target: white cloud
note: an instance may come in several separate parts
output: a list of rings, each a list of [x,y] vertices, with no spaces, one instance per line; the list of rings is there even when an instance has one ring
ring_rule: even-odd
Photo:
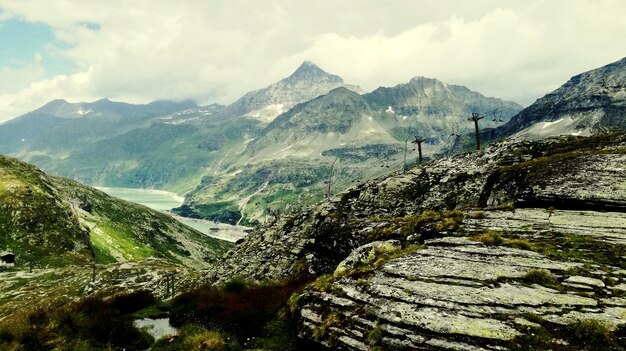
[[[44,80],[34,64],[20,72],[0,72],[0,78],[12,74],[17,83],[14,88],[2,84],[0,91],[0,116],[13,116],[34,109],[54,98],[65,98],[71,101],[93,100],[103,97],[132,102],[143,102],[165,98],[192,98],[201,103],[217,102],[229,103],[247,91],[262,87],[287,75],[304,60],[312,60],[323,68],[367,89],[404,82],[416,75],[435,77],[449,83],[466,85],[487,95],[519,100],[545,93],[557,87],[574,74],[606,64],[626,55],[626,23],[621,17],[626,11],[626,2],[617,0],[525,1],[480,1],[428,0],[424,1],[394,0],[385,2],[370,0],[319,1],[306,3],[284,0],[263,1],[212,1],[190,0],[177,3],[165,0],[122,1],[69,0],[21,1],[0,0],[1,14],[50,24],[58,38],[73,45],[64,54],[78,65],[77,72]],[[100,30],[91,30],[83,23],[98,23]]]
[[[0,67],[0,94],[7,94],[24,89],[28,86],[29,82],[35,81],[41,79],[44,75],[45,71],[41,63],[41,55],[36,55],[33,62],[25,65],[13,68],[4,67]]]

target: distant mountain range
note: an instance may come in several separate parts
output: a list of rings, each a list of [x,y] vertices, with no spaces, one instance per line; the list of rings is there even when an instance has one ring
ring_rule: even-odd
[[[339,190],[355,182],[400,168],[404,160],[404,147],[407,139],[420,135],[427,139],[424,149],[428,156],[444,151],[454,140],[454,134],[468,130],[472,127],[466,120],[469,113],[478,110],[486,113],[497,111],[502,115],[502,121],[490,122],[492,127],[501,124],[523,108],[517,104],[483,96],[466,88],[443,83],[435,79],[416,77],[409,82],[390,88],[380,88],[369,94],[359,94],[337,77],[327,73],[309,63],[305,63],[290,77],[253,95],[266,97],[271,90],[271,100],[262,100],[265,104],[243,105],[244,98],[235,103],[237,114],[247,111],[268,111],[261,106],[288,105],[279,101],[293,101],[291,90],[275,88],[284,85],[296,86],[304,80],[308,86],[313,82],[322,82],[326,90],[328,81],[340,86],[310,100],[297,104],[274,118],[255,119],[256,113],[247,113],[234,119],[240,121],[262,121],[254,126],[260,128],[254,133],[249,133],[240,145],[216,163],[212,163],[197,187],[187,194],[185,204],[176,211],[182,215],[215,218],[232,222],[240,220],[242,215],[246,221],[264,220],[264,211],[271,207],[273,213],[298,205],[312,204],[327,194],[330,181],[331,192]],[[226,111],[234,107],[229,107],[215,115],[233,121],[233,115],[227,116]],[[413,163],[417,155],[410,146],[407,159]],[[225,150],[216,148],[216,153]]]
[[[59,174],[93,185],[166,189],[186,195],[186,202],[176,212],[183,215],[229,222],[249,223],[266,220],[293,205],[303,206],[314,203],[327,194],[330,182],[331,193],[346,187],[351,183],[367,179],[402,167],[407,143],[407,162],[414,163],[417,155],[409,141],[416,136],[423,137],[425,158],[447,152],[455,145],[472,145],[471,137],[459,137],[473,131],[473,124],[466,119],[471,112],[487,116],[480,123],[484,141],[514,135],[588,134],[592,131],[624,127],[625,59],[575,77],[563,86],[526,109],[515,103],[487,97],[461,86],[447,84],[435,79],[419,77],[393,87],[382,87],[368,93],[307,61],[290,76],[265,88],[250,92],[228,106],[217,105],[199,106],[190,101],[177,102],[161,101],[143,105],[134,105],[103,100],[92,103],[71,104],[61,100],[54,101],[37,110],[0,125],[0,152],[37,164],[47,171]]]

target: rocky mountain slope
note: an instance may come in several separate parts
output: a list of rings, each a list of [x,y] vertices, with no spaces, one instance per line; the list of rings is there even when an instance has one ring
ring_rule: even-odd
[[[35,167],[12,158],[0,156],[0,249],[15,252],[19,265],[50,266],[63,266],[76,264],[121,262],[152,257],[158,257],[193,267],[205,266],[230,247],[227,243],[206,236],[182,224],[170,217],[139,205],[113,198],[99,191],[64,178],[48,176]]]
[[[465,119],[470,112],[497,113],[504,120],[488,121],[493,126],[500,124],[521,109],[519,105],[483,96],[466,88],[443,83],[437,80],[418,77],[392,88],[380,88],[370,94],[361,95],[346,88],[337,88],[324,95],[296,106],[277,117],[248,142],[244,153],[234,158],[225,159],[223,167],[212,171],[199,186],[188,194],[181,213],[192,216],[204,216],[208,214],[221,213],[232,219],[244,217],[246,221],[265,221],[264,211],[269,207],[274,212],[282,212],[294,204],[306,205],[316,202],[328,193],[328,182],[331,182],[331,192],[348,187],[352,182],[368,179],[403,166],[406,141],[418,135],[427,138],[423,148],[425,157],[441,152],[451,145],[458,132],[472,127]],[[414,162],[417,156],[410,143],[406,162]],[[210,203],[219,205],[206,208]]]
[[[336,88],[343,87],[356,92],[362,92],[361,88],[354,85],[346,84],[341,77],[326,72],[311,62],[305,61],[288,77],[261,89],[249,92],[232,104],[226,107],[217,117],[222,118],[229,118],[243,116],[259,120],[264,123],[269,123],[277,116],[296,105],[326,94]]]
[[[596,131],[626,128],[626,57],[613,63],[575,76],[559,88],[541,98],[514,117],[506,124],[492,130],[486,130],[483,134],[485,139],[493,139],[513,135],[534,138],[566,134],[577,135],[588,135]]]
[[[258,280],[279,279],[307,272],[320,277],[302,293],[292,298],[291,307],[297,317],[301,336],[335,349],[356,350],[382,349],[467,350],[540,349],[622,349],[626,328],[626,185],[626,133],[613,133],[585,137],[566,137],[532,141],[505,141],[478,152],[453,156],[416,167],[405,174],[395,173],[351,188],[296,215],[285,216],[272,225],[260,228],[232,249],[210,274],[214,279],[223,280],[236,275]]]

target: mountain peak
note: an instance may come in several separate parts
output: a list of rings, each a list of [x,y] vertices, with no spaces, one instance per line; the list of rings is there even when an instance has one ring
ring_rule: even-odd
[[[338,81],[343,82],[343,81],[340,77],[331,74],[321,69],[317,65],[310,61],[304,61],[287,79],[291,80],[298,79],[308,79],[331,78]]]
[[[411,84],[422,84],[420,85],[428,84],[433,85],[431,84],[436,84],[438,83],[443,84],[442,82],[437,79],[433,78],[430,78],[422,76],[415,76],[408,82]]]
[[[30,112],[26,113],[26,115],[34,114],[38,113],[49,114],[53,114],[64,106],[69,104],[68,100],[62,99],[56,99],[50,101],[39,108]]]

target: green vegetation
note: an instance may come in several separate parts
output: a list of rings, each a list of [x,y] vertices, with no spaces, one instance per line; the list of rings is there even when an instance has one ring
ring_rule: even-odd
[[[598,320],[590,319],[576,320],[568,325],[560,325],[548,322],[539,316],[532,314],[528,314],[524,317],[529,321],[536,324],[535,326],[527,326],[521,335],[513,339],[509,345],[510,349],[515,351],[530,350],[543,350],[576,351],[582,350],[589,351],[622,351],[626,350],[624,342],[626,339],[626,327],[623,326],[614,330],[605,322]]]
[[[458,210],[441,212],[433,211],[429,210],[417,215],[407,217],[401,220],[406,223],[402,229],[402,233],[409,235],[415,233],[421,234],[422,240],[431,238],[438,234],[445,232],[449,234],[451,233],[455,233],[460,229],[460,225],[465,217],[464,213]]]
[[[196,264],[192,261],[201,261],[215,257],[227,250],[230,244],[209,237],[183,225],[169,216],[136,204],[113,198],[97,190],[89,188],[70,180],[54,177],[55,186],[60,190],[65,199],[80,206],[85,212],[83,221],[89,223],[90,231],[90,237],[96,258],[99,263],[107,263],[116,260],[129,260],[150,257],[159,257],[185,264]],[[199,257],[190,257],[189,249],[182,242],[198,246],[203,255]]]
[[[626,269],[626,262],[623,258],[626,254],[626,245],[615,243],[609,243],[601,240],[597,240],[593,237],[584,235],[566,234],[555,232],[547,232],[540,241],[533,243],[534,250],[553,259],[568,261],[587,262],[593,262],[597,264],[604,265],[617,266]]]
[[[157,341],[155,345],[150,349],[153,351],[185,351],[192,350],[215,351],[238,351],[243,349],[238,341],[232,337],[217,331],[209,330],[199,325],[188,324],[180,329],[179,335],[173,336],[165,337]]]
[[[39,170],[32,166],[13,159],[0,156],[0,224],[0,249],[13,251],[17,257],[17,264],[24,265],[34,263],[43,265],[48,264],[53,265],[76,264],[87,263],[90,259],[91,254],[87,248],[77,248],[77,244],[84,241],[87,235],[86,229],[82,228],[76,215],[69,204],[53,194],[54,188],[54,183],[43,175]]]
[[[296,293],[302,289],[310,279],[306,277],[289,279],[282,282],[266,283],[262,284],[248,282],[240,278],[235,278],[220,287],[205,286],[177,297],[171,302],[170,315],[170,323],[176,327],[184,327],[190,323],[195,323],[208,330],[218,330],[223,334],[228,335],[242,345],[249,346],[263,346],[271,350],[286,350],[297,349],[298,342],[293,324],[286,320],[290,316],[288,301],[292,304],[297,304]]]
[[[481,211],[472,211],[468,216],[468,218],[473,219],[482,219],[486,218],[486,216],[485,212]]]
[[[330,292],[333,288],[333,284],[335,280],[335,275],[333,274],[326,274],[319,277],[312,283],[309,286],[311,289],[324,292]]]
[[[481,234],[470,237],[472,240],[484,243],[485,245],[496,246],[503,246],[525,250],[533,250],[533,247],[528,240],[524,239],[516,238],[506,238],[502,236],[502,232],[494,230],[484,230]]]
[[[333,157],[338,157],[340,161],[362,162],[372,158],[383,159],[387,159],[400,153],[403,149],[397,144],[373,144],[359,147],[348,147],[332,149],[329,149],[322,152],[322,156]]]
[[[253,348],[268,350],[300,350],[309,348],[306,341],[298,339],[292,315],[289,311],[288,300],[291,296],[296,296],[310,278],[303,277],[268,283],[250,283],[238,277],[218,287],[205,286],[182,294],[166,303],[155,299],[153,295],[145,291],[123,294],[108,298],[103,295],[92,296],[75,303],[63,305],[54,304],[50,307],[29,312],[17,313],[0,324],[0,350],[59,351],[82,350],[86,351],[123,350],[146,350],[152,345],[152,350],[166,351],[199,350],[239,350]],[[133,319],[169,317],[172,325],[178,328],[179,335],[164,337],[155,343],[150,336],[133,325]]]
[[[133,293],[120,295],[111,299],[106,299],[96,296],[87,298],[80,302],[58,309],[41,309],[29,314],[16,314],[11,319],[0,324],[0,349],[7,350],[51,351],[56,350],[118,350],[122,349],[131,350],[145,350],[152,344],[153,340],[148,334],[137,329],[133,325],[132,313],[157,302],[150,293],[143,291]]]
[[[586,319],[584,320],[579,320],[570,325],[573,332],[573,336],[582,349],[597,350],[604,350],[618,348],[625,349],[626,345],[622,344],[621,346],[618,345],[616,335],[614,335],[611,327],[608,323],[592,319]]]
[[[336,289],[332,285],[337,277],[346,276],[360,278],[368,275],[383,265],[390,260],[409,254],[417,250],[421,250],[425,246],[419,244],[411,245],[404,248],[400,248],[389,245],[383,245],[371,251],[370,252],[368,257],[354,268],[345,270],[338,270],[333,274],[324,275],[319,278],[312,284],[312,288],[321,291],[333,291],[340,294],[342,292]]]
[[[476,241],[477,241],[481,242],[487,245],[494,246],[499,246],[503,245],[505,241],[502,237],[500,232],[492,230],[486,230],[481,234],[472,238]]]
[[[190,206],[188,205],[184,205],[180,207],[172,209],[172,212],[182,216],[203,219],[232,224],[237,223],[241,217],[241,214],[238,207],[235,203],[228,201],[221,201],[208,204],[202,204]]]
[[[96,229],[91,232],[90,238],[92,246],[96,255],[96,261],[99,263],[109,263],[111,257],[118,257],[127,260],[135,260],[150,257],[155,255],[154,249],[135,240],[131,232],[125,230],[126,228],[117,229],[115,225],[109,221],[101,221]]]
[[[556,277],[548,271],[544,269],[530,269],[522,278],[522,280],[528,283],[533,284],[537,284],[547,286],[553,286],[558,283]]]
[[[367,336],[367,340],[369,345],[372,346],[379,346],[381,342],[383,337],[382,330],[379,323],[376,323],[375,327],[371,330],[369,332]]]
[[[337,313],[330,313],[324,317],[323,322],[319,325],[314,328],[312,337],[316,340],[320,340],[324,337],[329,333],[329,329],[333,327],[339,327],[340,319],[340,315]]]
[[[230,244],[209,237],[183,225],[171,217],[139,205],[113,198],[99,191],[64,178],[47,176],[35,167],[13,159],[0,156],[0,249],[15,252],[18,266],[49,266],[84,265],[92,262],[105,263],[154,257],[158,257],[189,265],[200,265],[224,252]],[[192,247],[196,248],[194,257],[190,257]]]

